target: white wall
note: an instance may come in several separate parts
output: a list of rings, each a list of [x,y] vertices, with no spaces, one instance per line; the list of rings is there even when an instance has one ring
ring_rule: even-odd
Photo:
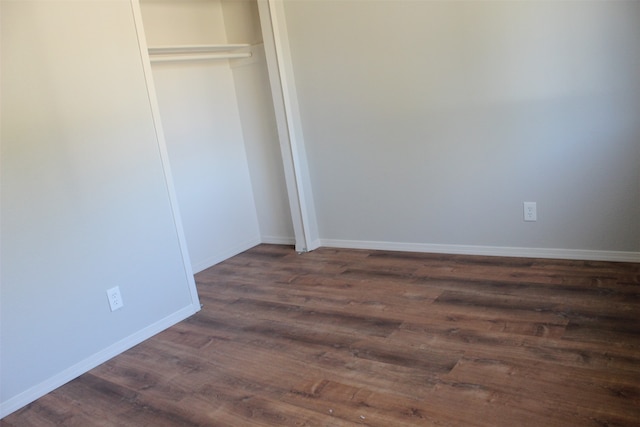
[[[222,6],[227,43],[251,43],[252,57],[245,59],[237,59],[229,61],[232,72],[242,131],[260,231],[261,243],[294,244],[293,227],[287,194],[283,163],[279,142],[278,133],[261,30],[258,6],[256,0],[222,0]]]
[[[235,61],[232,67],[245,147],[260,231],[260,240],[264,243],[294,244],[292,220],[287,196],[284,172],[275,119],[275,114],[269,86],[269,80],[262,46],[256,46],[252,49],[253,55],[252,59]]]
[[[179,203],[193,268],[196,273],[261,242],[260,234],[246,156],[232,73],[227,60],[213,61],[173,62],[153,63],[154,88],[157,96]],[[176,2],[145,0],[140,3],[148,46],[222,44],[227,42],[221,1],[191,0]]]
[[[307,1],[285,1],[286,20],[321,238],[324,245],[373,246],[459,251],[523,254],[508,248],[524,248],[565,249],[567,255],[640,259],[640,72],[640,1],[601,2],[381,1]],[[522,201],[535,201],[538,205],[538,222],[522,222]]]
[[[265,63],[260,47],[256,47],[256,56],[246,61],[215,60],[153,63],[153,76],[177,193],[193,268],[197,272],[262,242],[290,243],[293,238],[278,143]],[[140,3],[148,46],[192,45],[259,42],[260,31],[256,3],[247,1],[195,0],[167,1],[161,0],[144,0]]]
[[[0,414],[1,417],[199,309],[190,268],[185,264],[174,218],[148,97],[130,1],[100,0],[88,2],[50,1],[1,1],[1,76],[1,163]],[[119,285],[125,306],[116,312],[110,312],[105,290]]]
[[[201,61],[192,63],[159,63],[153,65],[153,75],[177,193],[193,268],[197,272],[260,243],[260,235],[247,161],[232,74],[226,61],[205,63]]]

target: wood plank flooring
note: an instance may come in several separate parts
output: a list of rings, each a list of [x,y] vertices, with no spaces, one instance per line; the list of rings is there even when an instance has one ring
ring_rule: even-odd
[[[203,311],[69,383],[1,421],[0,426],[351,426],[640,426],[640,264],[422,254],[323,248],[300,256],[286,246],[261,245],[196,275]]]

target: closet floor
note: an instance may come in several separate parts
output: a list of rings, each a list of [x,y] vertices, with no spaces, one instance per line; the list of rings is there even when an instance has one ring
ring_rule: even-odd
[[[323,248],[298,256],[290,246],[261,245],[195,275],[203,310],[0,421],[1,426],[61,425],[102,426],[349,426],[640,426],[640,264],[424,254]]]

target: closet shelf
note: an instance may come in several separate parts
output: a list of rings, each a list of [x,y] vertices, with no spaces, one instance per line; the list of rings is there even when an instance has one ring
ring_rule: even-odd
[[[250,44],[225,44],[223,45],[182,45],[168,46],[148,47],[151,62],[195,61],[200,60],[228,59],[245,58],[253,56],[249,50]]]

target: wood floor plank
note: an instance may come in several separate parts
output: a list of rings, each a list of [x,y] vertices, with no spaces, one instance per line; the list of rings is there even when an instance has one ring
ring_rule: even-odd
[[[558,402],[564,402],[566,396],[571,395],[571,404],[573,408],[598,412],[602,414],[615,414],[629,418],[637,415],[637,408],[639,404],[640,386],[637,382],[638,378],[616,378],[596,375],[590,368],[566,368],[561,371],[555,371],[549,363],[539,362],[524,364],[518,361],[505,358],[497,359],[489,359],[482,357],[464,356],[454,370],[443,379],[446,383],[457,384],[462,381],[466,384],[473,384],[508,395],[522,396],[526,387],[526,397],[546,406],[551,406]]]
[[[260,245],[195,275],[203,310],[1,420],[0,426],[360,426],[530,426],[627,427],[640,425],[640,264],[626,263],[411,253],[324,248],[298,255],[290,246]]]

